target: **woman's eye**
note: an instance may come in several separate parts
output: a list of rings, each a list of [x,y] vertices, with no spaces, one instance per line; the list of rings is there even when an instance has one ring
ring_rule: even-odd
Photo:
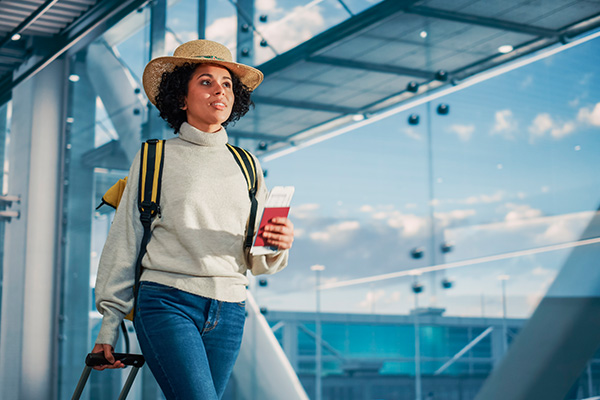
[[[208,80],[203,80],[202,82],[201,80],[201,85],[205,85],[206,86],[210,85],[210,81]]]
[[[226,82],[222,85],[227,88],[231,88],[231,84],[228,82]]]

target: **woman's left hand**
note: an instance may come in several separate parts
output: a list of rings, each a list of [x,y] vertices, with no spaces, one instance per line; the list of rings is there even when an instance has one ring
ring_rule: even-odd
[[[262,235],[267,245],[276,247],[280,250],[291,249],[294,238],[293,224],[288,218],[280,217],[276,217],[269,221],[269,223],[264,227],[265,231]]]

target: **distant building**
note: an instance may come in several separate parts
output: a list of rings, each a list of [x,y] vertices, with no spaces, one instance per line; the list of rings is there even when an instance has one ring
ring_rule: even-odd
[[[411,315],[344,314],[322,313],[322,355],[323,363],[322,400],[415,400],[415,314]],[[419,316],[422,400],[469,400],[474,398],[493,367],[502,357],[504,350],[503,336],[504,322],[502,318],[468,318],[443,316],[444,309],[420,309]],[[269,311],[264,314],[311,399],[315,398],[315,313],[301,312]],[[508,343],[514,338],[526,321],[522,319],[506,319]],[[440,373],[435,373],[482,334],[480,340]],[[579,380],[586,389],[589,383],[585,374]],[[573,389],[573,399],[577,398],[579,382]]]

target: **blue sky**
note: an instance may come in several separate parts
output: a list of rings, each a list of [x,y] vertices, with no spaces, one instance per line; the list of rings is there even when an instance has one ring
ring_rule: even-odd
[[[254,288],[261,304],[275,309],[314,310],[314,264],[324,264],[323,281],[330,282],[346,280],[577,240],[600,203],[600,179],[598,175],[600,144],[600,40],[596,39],[431,102],[431,116],[426,104],[264,164],[268,185],[294,185],[296,189],[291,216],[298,230],[288,269],[269,278],[268,288]],[[499,275],[508,274],[509,316],[528,316],[553,280],[569,251],[560,251],[473,266],[419,277],[427,286],[419,304],[444,307],[450,315],[501,316]],[[255,23],[273,47],[281,53],[349,17],[337,1],[257,0],[256,16],[268,12],[268,23]],[[410,286],[414,276],[393,280],[324,291],[323,306],[326,311],[405,313],[414,305]],[[228,0],[209,2],[207,37],[235,47],[235,10]],[[195,39],[195,0],[180,0],[169,9],[168,25],[179,39]],[[123,58],[139,76],[148,58],[143,39],[148,35],[146,27],[117,46]],[[346,4],[356,13],[378,1],[346,0]],[[456,280],[455,287],[447,291],[438,290],[440,279],[446,275]],[[275,56],[271,50],[257,46],[257,64]],[[425,257],[416,261],[408,254],[413,247],[426,247]],[[434,110],[440,102],[450,104],[450,115],[438,116]],[[421,122],[417,127],[406,124],[410,113],[420,114]],[[440,243],[453,242],[453,251],[445,255],[439,252]],[[174,35],[167,37],[167,54],[178,45]],[[426,119],[431,118],[431,142],[429,142]],[[428,178],[431,151],[432,179]],[[432,213],[435,221],[433,229],[429,221]]]

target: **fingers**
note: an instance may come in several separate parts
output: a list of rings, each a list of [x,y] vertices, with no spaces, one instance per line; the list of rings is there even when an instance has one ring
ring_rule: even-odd
[[[116,361],[113,354],[114,350],[112,346],[108,344],[96,344],[92,350],[92,353],[103,353],[106,360],[110,362],[111,364],[93,367],[95,369],[100,371],[108,368],[109,369],[125,368],[125,365],[120,361]]]
[[[294,238],[293,224],[288,218],[276,217],[271,220],[268,225],[265,226],[265,232],[262,234],[268,246],[276,246],[278,249],[283,250],[291,248]]]

